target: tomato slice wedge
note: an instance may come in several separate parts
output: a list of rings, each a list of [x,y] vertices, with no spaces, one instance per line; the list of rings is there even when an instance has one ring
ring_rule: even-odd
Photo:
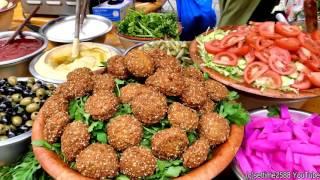
[[[221,47],[226,48],[230,47],[234,45],[235,45],[241,41],[244,41],[245,40],[245,36],[243,34],[231,33],[229,34],[222,39],[221,43]]]
[[[239,47],[237,46],[232,47],[228,49],[228,51],[235,54],[239,56],[243,56],[247,54],[250,50],[250,47],[247,45],[243,45]],[[239,42],[238,44],[240,44]]]
[[[217,54],[216,55],[213,59],[213,62],[218,64],[230,66],[236,66],[238,62],[238,57],[233,53],[225,51],[226,52],[221,52]]]
[[[315,54],[320,54],[320,45],[319,47],[318,43],[308,36],[306,34],[300,33],[299,37],[298,35],[299,42],[300,40],[301,45],[310,51]]]
[[[250,84],[258,78],[268,70],[268,65],[264,64],[266,63],[258,62],[253,62],[248,65],[247,66],[244,71],[244,79],[246,83]]]
[[[298,26],[290,25],[285,24],[280,22],[277,22],[275,25],[275,32],[276,32],[284,36],[289,37],[295,37],[299,35],[301,31],[299,27]]]
[[[271,69],[281,75],[289,75],[295,72],[296,71],[296,67],[294,63],[292,62],[288,62],[279,58],[276,56],[271,55],[270,59],[269,60],[269,65]]]
[[[275,41],[275,45],[279,46],[278,47],[292,51],[297,51],[300,47],[300,41],[296,38],[279,38],[281,39],[276,39]]]
[[[216,54],[225,50],[225,49],[220,47],[221,41],[217,40],[212,40],[214,41],[210,41],[206,43],[205,44],[205,48],[208,53],[212,54]]]
[[[260,35],[267,38],[273,37],[275,34],[275,22],[271,22],[271,21],[269,22],[265,22],[259,25],[258,26],[258,30]]]
[[[293,85],[291,85],[291,87],[301,90],[309,89],[311,87],[311,83],[307,76],[305,74],[301,73],[300,73],[297,79]]]
[[[312,32],[311,36],[313,40],[318,41],[320,41],[320,30],[318,30],[313,32]]]
[[[312,53],[307,49],[303,47],[300,47],[300,48],[297,52],[300,60],[302,63],[309,60],[310,58],[311,60],[311,57]]]
[[[312,84],[313,85],[317,87],[320,87],[320,72],[312,72],[307,75]]]
[[[264,49],[266,50],[259,51],[255,51],[254,53],[255,57],[256,57],[260,60],[265,63],[268,63],[270,55],[270,53],[268,49]]]
[[[256,57],[255,58],[254,50],[252,50],[248,52],[244,57],[246,60],[248,64],[254,61]]]
[[[264,81],[266,86],[271,89],[279,89],[281,87],[282,83],[281,78],[279,74],[271,70],[269,70],[267,71],[258,78],[256,79],[259,80]]]
[[[313,54],[311,55],[311,59],[308,60],[303,62],[303,64],[304,64],[310,69],[313,71],[320,71],[320,58]]]

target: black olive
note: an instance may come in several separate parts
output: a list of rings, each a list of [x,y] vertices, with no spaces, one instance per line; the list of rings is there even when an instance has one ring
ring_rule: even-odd
[[[27,125],[23,125],[18,128],[18,129],[23,132],[25,132],[29,130],[29,127],[25,126]]]
[[[15,93],[15,89],[11,87],[7,88],[6,90],[9,95],[13,95],[11,94]]]
[[[0,89],[0,93],[5,93],[5,90],[2,86]]]
[[[8,131],[8,136],[7,134],[8,138],[11,138],[17,135],[13,132],[11,131]]]
[[[4,85],[6,82],[6,80],[4,79],[0,79],[0,86]]]
[[[22,93],[24,89],[22,85],[18,85],[13,88],[15,89],[17,93]]]
[[[7,117],[5,116],[0,118],[0,123],[7,124],[9,123],[9,121]]]
[[[21,116],[23,120],[23,121],[27,121],[29,118],[27,114],[22,114]]]
[[[0,103],[0,111],[5,111],[3,110],[7,108],[7,105],[4,103]]]

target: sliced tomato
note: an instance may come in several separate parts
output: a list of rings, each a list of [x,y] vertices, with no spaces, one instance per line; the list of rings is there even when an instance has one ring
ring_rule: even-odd
[[[299,56],[296,54],[291,53],[291,59],[295,61],[299,60]]]
[[[291,87],[301,90],[309,89],[311,87],[311,83],[307,76],[304,74],[302,73],[301,72],[293,85],[291,85]]]
[[[291,56],[289,51],[285,49],[277,47],[273,47],[269,49],[270,53],[272,56],[276,56],[277,58],[281,59],[286,62],[290,62],[291,60]]]
[[[280,22],[277,22],[275,25],[275,32],[276,32],[284,36],[289,37],[295,37],[299,35],[301,31],[299,27],[298,26],[290,25],[285,24]]]
[[[249,51],[245,56],[244,56],[248,64],[254,61],[256,57],[255,58],[254,50]]]
[[[320,47],[316,41],[315,41],[310,37],[303,33],[299,33],[301,34],[298,36],[299,42],[300,40],[301,45],[310,51],[315,54],[320,54]]]
[[[275,44],[281,48],[286,49],[292,51],[297,51],[300,47],[300,41],[296,38],[280,38],[282,39],[277,39],[275,40]]]
[[[312,39],[316,41],[320,41],[320,30],[318,30],[314,31],[311,35]]]
[[[266,39],[265,38],[258,36],[254,36],[256,37],[247,38],[247,41],[249,45],[259,51],[260,51],[268,47],[272,46],[274,42],[272,41],[274,40]]]
[[[212,54],[216,54],[225,50],[225,49],[220,47],[221,41],[217,40],[212,40],[214,41],[210,41],[206,43],[205,44],[205,48],[208,53]]]
[[[272,37],[275,35],[275,22],[271,22],[272,21],[268,22],[265,22],[259,25],[257,26],[259,26],[258,30],[260,35],[267,38]]]
[[[256,57],[260,60],[265,63],[269,63],[268,62],[270,55],[270,54],[269,50],[266,49],[262,51],[255,51],[254,53]]]
[[[320,87],[320,72],[312,72],[307,75],[312,84],[313,85],[317,87]]]
[[[303,64],[307,66],[307,67],[313,71],[320,71],[320,58],[313,54],[311,55],[311,59],[308,60],[303,62]]]
[[[242,34],[235,33],[231,33],[229,34],[223,38],[223,40],[221,42],[221,47],[226,48],[230,47],[234,45],[235,45],[241,41],[244,41],[245,40],[245,36]]]
[[[304,62],[310,60],[308,59],[312,59],[311,58],[312,53],[307,49],[303,47],[301,47],[297,52],[301,62],[303,63]]]
[[[227,52],[221,52],[217,54],[216,55],[213,59],[213,62],[218,64],[230,66],[236,66],[238,62],[238,57],[233,53],[229,52],[225,51]]]
[[[258,78],[256,79],[258,79],[265,82],[266,86],[271,89],[279,89],[281,86],[282,85],[281,76],[277,73],[271,70],[266,71],[263,75],[262,75]]]
[[[258,78],[268,70],[268,66],[264,63],[260,62],[253,62],[248,65],[247,66],[244,71],[244,80],[249,84],[250,84]]]
[[[271,55],[269,59],[269,65],[271,69],[281,75],[289,75],[295,72],[296,71],[296,67],[294,63],[292,62],[287,62],[287,61],[280,58],[276,56],[272,55]]]
[[[228,51],[233,53],[239,56],[243,56],[247,54],[250,50],[249,46],[248,45],[244,45],[240,47],[236,46],[229,48]]]

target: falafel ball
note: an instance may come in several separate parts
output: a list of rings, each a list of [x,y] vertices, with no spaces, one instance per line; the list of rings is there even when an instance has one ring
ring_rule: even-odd
[[[224,99],[228,96],[229,92],[229,90],[222,84],[214,80],[208,80],[206,81],[205,82],[205,86],[208,91],[208,95],[210,98],[211,99],[215,101],[220,101]]]
[[[54,93],[62,96],[66,99],[70,100],[78,97],[81,97],[89,93],[93,90],[93,83],[90,79],[90,82],[84,82],[84,80],[80,80],[79,78],[79,81],[68,81],[64,83],[63,83],[57,87]]]
[[[149,93],[141,94],[133,99],[130,104],[131,104],[132,111],[136,118],[140,121],[145,124],[154,124],[160,122],[160,121],[165,115],[167,111],[167,106],[166,97],[162,94],[159,92],[151,92]]]
[[[160,159],[164,159],[166,160],[171,159],[175,159],[181,156],[188,146],[189,143],[188,138],[185,132],[179,128],[172,127],[172,128],[162,130],[156,133],[152,138],[151,145],[152,143],[152,151],[154,155]]]
[[[217,145],[225,142],[228,138],[230,134],[230,129],[229,122],[218,114],[214,112],[210,112],[201,116],[199,124],[199,128],[200,136],[205,138],[209,140],[210,145]]]
[[[108,74],[98,74],[93,76],[94,86],[94,93],[98,92],[107,91],[113,92],[114,88],[115,88],[115,84],[114,80],[112,76]]]
[[[111,121],[108,125],[107,129],[108,139],[109,144],[119,151],[122,151],[126,149],[131,146],[138,145],[140,142],[142,138],[143,133],[143,129],[142,125],[134,116],[128,115],[122,115],[124,116],[119,116],[111,120]]]
[[[124,57],[119,55],[117,55],[108,59],[107,64],[107,72],[113,76],[120,79],[124,79],[128,77],[129,73],[126,67]]]
[[[67,77],[67,81],[77,81],[80,79],[78,78],[85,79],[87,81],[91,81],[91,77],[93,74],[93,72],[88,68],[84,67],[82,68],[78,68],[69,73],[68,73]]]
[[[117,110],[117,107],[119,103],[118,99],[113,93],[109,92],[104,92],[100,93],[96,93],[89,97],[86,103],[85,104],[85,112],[89,113],[94,119],[101,120],[108,120],[108,118],[112,117]]]
[[[68,161],[73,161],[76,157],[83,149],[89,145],[90,137],[88,130],[89,127],[85,124],[79,121],[74,121],[66,126],[62,135],[61,140],[61,149],[63,153]]]
[[[197,108],[195,107],[200,107],[206,102],[207,98],[207,91],[203,83],[204,82],[189,78],[184,78],[185,86],[184,90],[183,90],[181,98],[184,104],[185,104],[190,107]]]
[[[137,77],[147,77],[153,74],[155,70],[155,66],[154,62],[148,54],[141,50],[135,49],[133,50],[131,50],[125,57],[125,64],[127,68],[130,73]]]
[[[68,101],[61,96],[56,94],[57,95],[53,95],[46,100],[41,109],[43,113],[45,120],[46,120],[54,114],[58,113],[59,112],[67,112],[68,108]]]
[[[120,89],[120,99],[122,103],[130,103],[133,99],[141,94],[149,93],[150,92],[154,92],[154,90],[147,86],[137,83],[131,83],[125,86]]]
[[[180,128],[186,131],[191,131],[197,129],[199,120],[199,118],[196,111],[177,102],[173,102],[169,107],[168,112],[168,117],[170,124],[174,127]]]
[[[57,112],[54,114],[46,120],[43,132],[44,138],[44,139],[50,143],[55,143],[61,136],[63,132],[65,127],[69,122],[69,117],[67,112]]]
[[[169,55],[165,52],[159,49],[156,49],[152,50],[146,51],[155,63],[155,65],[157,69],[161,69],[166,71],[177,72],[181,72],[182,68],[182,67],[179,60],[178,60],[174,57]]]
[[[183,71],[182,72],[184,77],[189,78],[190,78],[200,81],[204,81],[204,79],[203,75],[201,71],[195,67],[191,66],[183,68]]]
[[[204,138],[199,138],[201,139],[196,140],[182,155],[183,163],[184,166],[190,168],[194,168],[198,167],[204,162],[207,160],[208,155],[210,147],[208,140]]]
[[[83,175],[91,178],[98,179],[108,178],[112,178],[116,176],[119,170],[119,163],[117,155],[115,151],[110,145],[103,144],[99,144],[95,143],[97,144],[92,144],[90,145],[82,151],[80,153],[77,157],[76,160],[76,169]]]
[[[161,70],[157,70],[154,74],[148,77],[145,83],[147,85],[154,87],[160,91],[162,93],[168,96],[177,96],[181,95],[184,88],[184,80],[181,74],[180,73],[172,72],[168,72]]]
[[[129,176],[133,178],[139,178],[148,176],[153,175],[155,170],[156,170],[156,159],[149,149],[143,147],[133,146],[135,147],[130,147],[123,152],[121,157],[120,160],[120,171],[124,174]]]
[[[216,105],[211,99],[207,99],[207,101],[202,105],[204,106],[202,106],[198,109],[200,114],[204,114],[208,112],[213,112],[216,106]]]

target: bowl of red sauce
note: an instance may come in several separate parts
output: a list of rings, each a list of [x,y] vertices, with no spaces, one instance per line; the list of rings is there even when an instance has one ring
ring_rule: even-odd
[[[30,61],[36,56],[43,52],[47,48],[48,42],[46,38],[39,34],[34,32],[30,32],[26,31],[22,33],[23,37],[19,36],[14,40],[10,44],[4,45],[8,39],[15,31],[7,31],[5,32],[0,32],[0,77],[7,77],[12,75],[17,76],[29,76],[30,74],[28,70],[28,65]]]

